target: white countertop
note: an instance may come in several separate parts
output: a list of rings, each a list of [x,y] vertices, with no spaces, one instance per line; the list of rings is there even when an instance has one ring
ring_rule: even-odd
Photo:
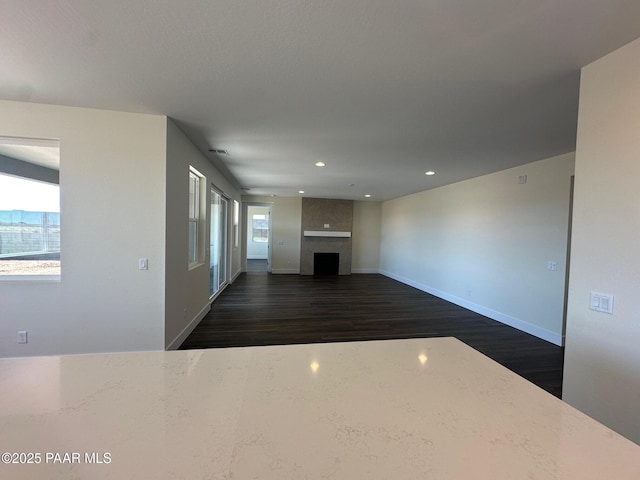
[[[6,359],[0,360],[0,453],[8,451],[17,462],[40,458],[40,464],[0,464],[0,479],[274,479],[386,479],[595,480],[640,478],[640,447],[622,437],[453,338],[418,339],[264,347]]]

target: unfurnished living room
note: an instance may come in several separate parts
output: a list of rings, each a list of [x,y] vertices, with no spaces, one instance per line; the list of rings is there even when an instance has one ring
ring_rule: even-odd
[[[640,194],[634,180],[640,175],[640,2],[459,0],[246,1],[59,0],[43,2],[9,0],[3,4],[0,52],[0,478],[371,479],[571,479],[640,479],[640,254]]]

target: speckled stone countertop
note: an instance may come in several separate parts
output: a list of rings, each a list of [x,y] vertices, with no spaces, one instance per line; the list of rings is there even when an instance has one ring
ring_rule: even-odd
[[[386,479],[489,479],[493,480],[542,479],[640,479],[640,447],[605,427],[455,339],[417,339],[262,347],[0,359],[0,479],[276,479]]]

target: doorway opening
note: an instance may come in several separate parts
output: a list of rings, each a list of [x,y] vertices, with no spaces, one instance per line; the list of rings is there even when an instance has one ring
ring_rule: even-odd
[[[265,273],[270,271],[270,250],[271,228],[271,207],[262,205],[248,205],[246,219],[246,269],[247,273]]]

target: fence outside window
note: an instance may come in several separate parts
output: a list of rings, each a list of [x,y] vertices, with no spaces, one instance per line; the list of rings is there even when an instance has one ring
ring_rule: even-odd
[[[6,211],[0,211],[0,259],[18,259],[32,256],[36,257],[59,258],[60,252],[60,212],[35,212],[19,210]]]

